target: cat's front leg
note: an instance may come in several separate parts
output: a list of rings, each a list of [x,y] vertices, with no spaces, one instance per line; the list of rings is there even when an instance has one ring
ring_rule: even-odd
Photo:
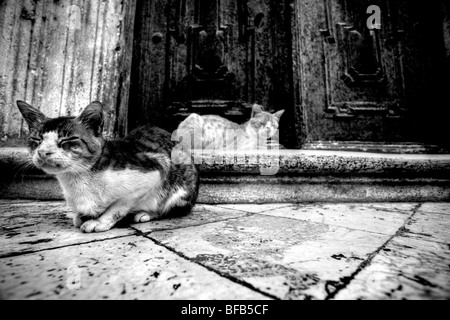
[[[75,214],[73,217],[73,223],[76,228],[82,227],[81,226],[85,220],[82,219],[82,215],[80,214]]]
[[[83,223],[80,228],[82,232],[88,233],[99,232],[104,232],[110,230],[115,224],[126,216],[131,208],[131,204],[118,202],[110,206],[99,218],[95,219],[89,220]]]

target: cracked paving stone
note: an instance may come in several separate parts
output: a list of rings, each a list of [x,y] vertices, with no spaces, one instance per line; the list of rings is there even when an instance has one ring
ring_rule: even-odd
[[[132,236],[124,238],[109,240],[44,251],[36,253],[0,259],[0,294],[2,299],[257,299],[269,299],[265,296],[241,285],[237,284],[185,259],[141,236]]]
[[[86,234],[73,226],[72,219],[66,216],[71,212],[64,202],[16,202],[0,204],[1,213],[0,220],[0,241],[2,245],[0,249],[0,257],[27,252],[59,247],[75,244],[108,239],[136,234],[136,230],[129,228],[130,219],[123,221],[107,232]],[[191,214],[180,218],[156,220],[147,223],[131,224],[136,229],[145,233],[157,230],[171,229],[213,222],[236,217],[245,216],[244,212],[216,207],[208,205],[197,205]]]
[[[438,241],[446,243],[450,243],[450,215],[446,214],[435,213],[431,213],[419,211],[408,222],[405,227],[405,235],[416,238],[431,241]]]
[[[334,204],[211,205],[197,205],[192,214],[185,217],[130,225],[128,221],[105,233],[84,234],[74,227],[70,218],[65,217],[69,210],[62,201],[21,201],[0,200],[0,299],[87,299],[263,299],[273,297],[284,299],[431,299],[449,299],[450,243],[450,203],[412,203]],[[146,239],[138,232],[149,233]]]
[[[329,293],[329,283],[339,283],[342,279],[351,275],[359,266],[366,259],[389,239],[388,235],[378,234],[307,221],[260,215],[213,223],[199,227],[191,227],[173,231],[162,231],[151,233],[150,237],[197,262],[215,270],[220,273],[248,283],[262,291],[281,299],[325,299]]]
[[[401,236],[393,239],[371,262],[369,266],[356,275],[349,285],[335,296],[335,299],[368,299],[372,300],[389,299],[399,300],[404,299],[416,300],[421,299],[450,299],[450,270],[449,266],[450,256],[449,246],[445,244],[432,242]]]
[[[81,243],[102,240],[135,234],[137,232],[130,228],[114,228],[108,232],[87,234],[83,233],[77,228],[73,226],[72,219],[66,216],[72,211],[62,201],[48,202],[43,201],[41,202],[34,201],[32,202],[12,202],[0,204],[0,237],[0,257],[31,251],[35,251]]]

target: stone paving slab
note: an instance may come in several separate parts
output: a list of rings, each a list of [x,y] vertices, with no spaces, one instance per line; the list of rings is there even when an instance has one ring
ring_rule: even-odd
[[[151,233],[149,236],[176,251],[203,265],[250,284],[262,291],[281,299],[305,299],[309,298],[324,299],[328,294],[328,282],[337,283],[342,278],[351,275],[359,265],[388,240],[389,236],[307,221],[260,215],[214,223],[198,227],[191,227],[174,231],[163,231]]]
[[[424,299],[450,299],[450,255],[449,244],[438,243],[402,236],[394,239],[374,258],[370,265],[355,277],[346,288],[337,294],[336,299],[397,299],[407,299],[411,300]]]
[[[213,222],[236,217],[245,216],[245,212],[219,208],[209,205],[197,205],[191,214],[185,217],[160,220],[142,224],[131,224],[132,228],[125,222],[106,233],[100,233],[84,234],[73,226],[71,219],[65,215],[71,211],[63,201],[48,202],[14,201],[10,203],[0,201],[0,243],[4,243],[0,248],[0,257],[2,256],[63,246],[120,237],[137,233],[137,230],[146,233],[157,230],[173,229]]]
[[[197,205],[191,216],[122,226],[101,234],[82,234],[64,214],[68,211],[63,202],[45,202],[0,200],[0,299],[55,299],[277,299],[450,299],[450,281],[450,203],[355,203],[343,204]]]
[[[447,213],[450,208],[450,203],[427,203],[421,205],[416,212],[407,222],[400,235],[394,238],[374,257],[369,266],[356,275],[345,290],[341,290],[335,298],[340,299],[450,299],[450,217]]]
[[[444,214],[430,213],[419,211],[408,222],[405,227],[405,233],[412,237],[423,240],[430,241],[441,242],[450,244],[450,215]]]
[[[436,213],[443,214],[449,214],[450,216],[450,205],[447,203],[423,203],[419,209],[420,212]]]
[[[14,201],[8,204],[7,202],[0,203],[0,257],[15,254],[31,251],[35,251],[74,244],[83,243],[134,234],[137,232],[130,228],[116,228],[112,232],[104,233],[83,234],[80,230],[74,227],[72,220],[65,215],[71,211],[63,201],[47,202],[36,202],[30,201],[24,202],[18,201]]]
[[[393,235],[402,226],[413,212],[414,205],[404,206],[392,205],[389,211],[386,211],[386,206],[381,205],[363,204],[315,204],[307,205],[299,204],[262,212],[262,214],[277,217],[281,217],[307,221],[342,227],[364,231],[389,235]],[[398,207],[402,208],[399,211]]]
[[[7,299],[171,299],[269,299],[265,296],[233,282],[179,256],[143,237],[137,236],[128,237],[44,251],[38,253],[0,259],[0,276],[1,298]]]

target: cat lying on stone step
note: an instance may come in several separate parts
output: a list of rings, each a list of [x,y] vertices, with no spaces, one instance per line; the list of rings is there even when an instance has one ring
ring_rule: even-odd
[[[263,111],[262,106],[255,104],[253,106],[250,120],[241,125],[228,120],[220,116],[214,115],[199,115],[195,113],[191,114],[183,121],[179,124],[178,128],[172,137],[173,140],[181,143],[186,149],[219,150],[236,150],[240,151],[259,150],[267,150],[267,139],[275,136],[278,132],[279,122],[284,110],[279,111],[273,114],[268,112]]]
[[[33,163],[45,172],[56,176],[63,190],[66,201],[73,211],[73,224],[84,232],[100,232],[109,230],[120,220],[129,215],[134,215],[134,222],[145,222],[159,218],[189,213],[196,201],[198,193],[199,176],[195,165],[171,158],[174,144],[169,133],[161,129],[153,127],[142,127],[135,130],[123,139],[107,141],[102,135],[103,125],[103,105],[99,102],[91,102],[78,117],[62,117],[51,119],[47,117],[37,109],[22,101],[18,101],[17,105],[29,127],[28,144]]]

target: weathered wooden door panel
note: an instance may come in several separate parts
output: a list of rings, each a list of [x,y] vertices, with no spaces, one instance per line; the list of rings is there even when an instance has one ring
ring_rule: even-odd
[[[421,11],[419,6],[406,1],[370,0],[303,0],[295,2],[294,23],[295,29],[293,43],[297,69],[295,73],[298,83],[299,104],[297,112],[303,142],[323,140],[352,141],[405,141],[438,140],[442,135],[436,128],[439,111],[434,104],[447,78],[435,66],[445,66],[444,47],[442,37],[442,18],[437,17],[440,3],[427,4],[427,8]],[[366,10],[374,5],[380,8],[381,24],[374,29]],[[433,116],[423,117],[424,113],[433,114]],[[419,133],[418,126],[424,130]]]
[[[282,1],[248,0],[175,0],[167,1],[158,0],[138,3],[136,22],[130,109],[132,126],[150,122],[171,128],[190,112],[220,114],[237,122],[248,120],[250,103],[262,103],[270,111],[288,109],[293,112],[292,92],[292,69],[290,33],[285,31],[290,29],[290,8]]]
[[[446,56],[443,33],[443,21],[448,23],[448,5],[441,1],[425,5],[405,0],[160,0],[138,1],[135,27],[129,127],[145,123],[157,124],[172,130],[182,118],[191,112],[220,114],[240,123],[248,118],[248,105],[255,102],[265,105],[271,111],[286,109],[280,128],[282,141],[287,147],[300,147],[305,143],[318,141],[417,142],[445,143],[447,111],[440,100],[448,101],[444,94],[449,87],[449,63],[445,63]],[[369,6],[380,7],[380,28],[368,28]]]

